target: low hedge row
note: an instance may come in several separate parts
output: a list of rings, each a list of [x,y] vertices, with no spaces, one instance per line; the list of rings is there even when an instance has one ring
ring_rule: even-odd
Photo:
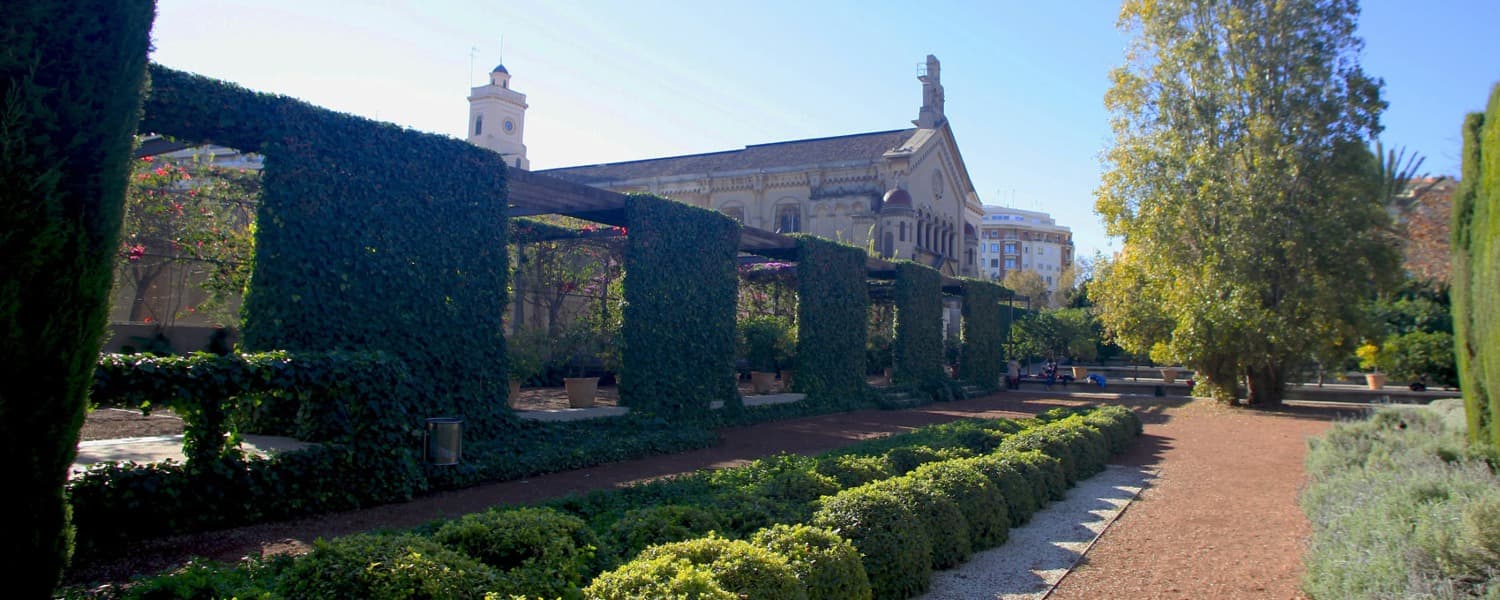
[[[144,408],[167,405],[187,420],[184,463],[98,465],[68,483],[80,560],[116,551],[127,542],[148,537],[213,529],[408,500],[419,493],[578,468],[655,454],[677,452],[711,446],[718,436],[707,428],[671,426],[659,419],[639,418],[560,423],[508,420],[494,441],[466,443],[463,463],[454,467],[423,467],[420,460],[423,415],[409,390],[410,375],[401,362],[381,353],[336,352],[315,354],[267,353],[221,356],[202,354],[169,357],[105,355],[96,371],[93,395],[99,405]],[[240,426],[260,432],[266,424],[279,422],[304,439],[324,444],[267,458],[246,455],[234,445]]]
[[[1096,472],[1109,453],[1109,432],[1139,432],[1139,421],[1127,408],[1107,407],[1053,412],[1019,422],[968,420],[930,427],[815,457],[779,455],[734,468],[701,472],[625,488],[559,499],[537,508],[499,509],[389,535],[358,535],[318,544],[311,554],[275,564],[252,565],[249,571],[201,567],[154,578],[127,591],[127,597],[144,597],[135,590],[172,589],[184,598],[201,589],[216,594],[276,598],[352,596],[377,598],[435,594],[444,597],[504,597],[508,594],[570,598],[696,597],[709,598],[903,598],[925,590],[931,570],[952,567],[973,552],[1003,543],[1010,527],[1025,521],[1044,499],[1060,497],[1067,485],[1062,460],[1043,452],[1068,452],[1078,472]],[[903,475],[891,470],[889,456],[932,457]],[[1091,447],[1083,450],[1056,445],[1057,439]],[[1006,449],[1007,445],[1036,445],[1042,450]]]

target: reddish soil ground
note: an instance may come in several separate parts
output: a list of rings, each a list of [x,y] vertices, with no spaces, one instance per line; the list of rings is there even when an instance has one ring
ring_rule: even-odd
[[[1056,598],[1295,598],[1307,525],[1294,501],[1301,482],[1305,437],[1321,432],[1336,416],[1353,414],[1350,409],[1291,408],[1275,413],[1240,410],[1170,398],[1124,402],[1138,409],[1147,423],[1146,433],[1134,450],[1116,461],[1158,469],[1161,476],[1096,544],[1078,570],[1065,578]],[[197,555],[230,562],[246,556],[304,552],[312,541],[373,529],[397,529],[486,509],[499,504],[531,503],[567,494],[617,487],[640,481],[702,469],[734,466],[779,452],[814,453],[926,425],[967,417],[1017,417],[1088,399],[1012,392],[980,399],[938,404],[905,411],[863,411],[761,424],[722,431],[724,443],[712,448],[434,494],[409,502],[292,521],[153,540],[134,545],[122,557],[79,566],[68,577],[74,585],[125,581],[130,575],[163,571]]]
[[[1302,557],[1310,526],[1296,503],[1304,478],[1303,462],[1307,438],[1322,434],[1334,420],[1359,416],[1361,408],[1333,405],[1288,407],[1275,412],[1234,409],[1202,401],[1148,415],[1146,434],[1134,449],[1116,462],[1158,469],[1158,477],[1092,547],[1078,567],[1065,577],[1049,599],[1137,598],[1301,598]]]

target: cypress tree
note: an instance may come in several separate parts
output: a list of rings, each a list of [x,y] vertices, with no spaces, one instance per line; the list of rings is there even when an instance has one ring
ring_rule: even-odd
[[[140,114],[154,4],[151,0],[30,0],[7,3],[0,21],[0,454],[9,461],[7,496],[10,512],[0,526],[8,598],[48,598],[71,556],[71,536],[63,488],[73,458],[105,326],[133,140]]]

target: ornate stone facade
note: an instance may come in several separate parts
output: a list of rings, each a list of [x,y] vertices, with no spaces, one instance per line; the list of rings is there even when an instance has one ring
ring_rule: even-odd
[[[786,233],[805,232],[866,248],[881,256],[915,260],[951,275],[975,276],[979,273],[977,227],[984,213],[943,110],[944,96],[938,59],[930,55],[920,75],[924,100],[912,128],[748,146],[740,150],[546,170],[543,174],[619,192],[647,192],[723,212],[749,226]],[[479,106],[480,89],[476,87],[470,106]],[[480,108],[471,109],[471,123]]]

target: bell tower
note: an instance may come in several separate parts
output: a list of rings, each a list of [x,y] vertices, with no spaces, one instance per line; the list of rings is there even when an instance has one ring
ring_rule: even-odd
[[[524,170],[530,170],[523,139],[525,110],[528,106],[524,94],[515,91],[509,87],[511,76],[503,64],[496,66],[489,74],[490,80],[488,84],[472,88],[468,99],[470,106],[467,140],[472,144],[490,149],[501,154],[508,165]]]

